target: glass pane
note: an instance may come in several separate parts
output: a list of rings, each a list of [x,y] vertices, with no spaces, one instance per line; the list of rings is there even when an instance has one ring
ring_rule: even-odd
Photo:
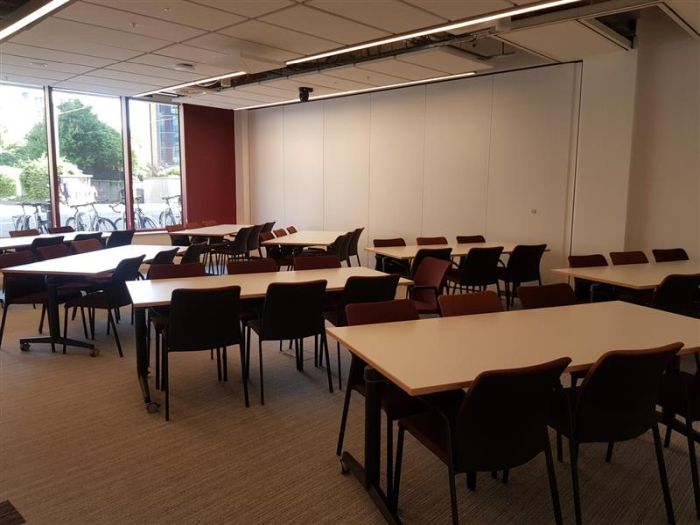
[[[43,90],[39,88],[23,87],[14,85],[0,84],[0,236],[7,236],[10,230],[38,229],[44,234],[51,222],[50,201],[50,189]]]
[[[136,229],[146,229],[161,228],[181,222],[181,183],[179,118],[178,107],[174,105],[131,100],[129,104],[130,114],[134,208],[134,221]]]
[[[121,104],[118,98],[54,91],[53,98],[59,178],[59,191],[61,224],[71,226],[80,231],[89,230],[110,230],[125,228],[124,179],[121,120]]]

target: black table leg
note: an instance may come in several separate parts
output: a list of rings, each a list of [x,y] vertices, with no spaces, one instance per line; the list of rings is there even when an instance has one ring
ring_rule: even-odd
[[[55,276],[47,275],[46,281],[48,297],[47,314],[48,312],[49,336],[25,338],[20,338],[20,348],[27,351],[32,343],[40,343],[51,344],[53,349],[57,345],[87,348],[91,350],[90,355],[94,357],[98,355],[99,352],[92,343],[74,339],[61,337],[60,326],[58,292],[58,287],[63,283],[63,279],[59,276]]]
[[[146,321],[146,308],[134,308],[135,343],[136,349],[137,375],[140,387],[143,395],[145,407],[149,413],[157,413],[160,405],[156,402],[151,400],[148,379],[148,372],[150,360],[148,341],[148,327]]]
[[[362,484],[388,523],[400,525],[400,521],[387,496],[380,487],[381,424],[381,388],[386,379],[374,369],[366,367],[364,373],[366,386],[365,401],[365,429],[364,452],[365,464],[363,465],[348,452],[344,451],[341,457],[343,468],[349,470]]]

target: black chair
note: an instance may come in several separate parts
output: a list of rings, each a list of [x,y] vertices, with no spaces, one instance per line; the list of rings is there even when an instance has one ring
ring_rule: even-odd
[[[487,241],[483,235],[464,235],[462,236],[456,236],[457,243],[462,244],[468,244],[483,243]]]
[[[54,237],[38,237],[33,240],[30,246],[30,249],[36,258],[39,259],[41,258],[39,253],[38,248],[60,244],[64,242],[64,236],[56,236]]]
[[[165,392],[165,420],[169,420],[170,404],[169,354],[175,352],[186,352],[216,349],[221,358],[217,359],[219,380],[228,381],[227,346],[240,345],[241,375],[243,385],[245,406],[249,407],[245,357],[245,344],[239,322],[240,286],[232,286],[220,288],[198,290],[182,289],[174,290],[172,294],[168,324],[165,334],[163,350],[163,385]]]
[[[506,471],[529,462],[544,452],[555,519],[556,524],[563,524],[547,425],[550,406],[554,390],[559,383],[559,377],[570,362],[570,358],[562,358],[547,363],[525,368],[483,372],[477,377],[458,403],[437,407],[432,411],[406,417],[399,420],[395,481],[394,504],[398,503],[405,431],[407,431],[447,465],[449,474],[452,521],[454,525],[459,523],[455,476],[459,473],[466,473],[468,487],[474,491],[477,472]]]
[[[95,232],[93,233],[84,233],[76,234],[74,238],[74,240],[78,241],[92,239],[102,240],[102,232]]]
[[[249,258],[248,243],[248,239],[255,227],[246,227],[240,229],[233,240],[211,245],[209,249],[213,264],[216,273],[223,273],[226,267],[226,263],[231,260],[237,260]]]
[[[399,279],[399,275],[367,276],[363,277],[359,276],[348,277],[335,309],[325,313],[326,320],[334,326],[347,326],[347,319],[345,313],[345,308],[348,304],[381,302],[395,299]],[[340,342],[337,343],[338,388],[342,391],[342,381],[340,347]]]
[[[250,361],[250,338],[251,330],[258,334],[259,346],[260,402],[264,405],[263,366],[262,341],[275,341],[294,340],[297,370],[303,371],[303,339],[309,337],[315,337],[315,355],[319,351],[317,342],[320,337],[321,351],[325,353],[326,362],[330,364],[324,324],[323,305],[327,281],[323,280],[298,283],[273,283],[268,286],[260,319],[248,322],[248,340],[246,352],[246,367]],[[329,391],[333,393],[330,365],[327,369]]]
[[[554,401],[549,423],[557,432],[557,457],[562,460],[561,434],[568,436],[576,522],[580,525],[582,518],[578,477],[579,444],[593,442],[608,443],[607,462],[612,459],[613,443],[634,439],[652,430],[668,523],[675,523],[659,433],[656,411],[657,398],[663,372],[670,365],[673,358],[682,347],[682,343],[674,343],[661,347],[647,350],[617,351],[607,352],[591,367],[580,386],[560,390]]]
[[[361,266],[361,261],[359,255],[359,241],[362,234],[365,228],[358,228],[351,232],[349,241],[348,256],[349,254],[348,265],[350,266],[350,257],[356,257],[359,266]]]
[[[520,286],[517,292],[524,309],[531,309],[553,307],[573,305],[579,303],[572,288],[566,282],[546,285],[536,286]]]
[[[334,242],[328,246],[325,250],[320,252],[325,254],[337,256],[340,261],[345,262],[350,266],[351,266],[349,258],[349,248],[351,240],[351,233],[349,233],[338,236]],[[312,250],[307,250],[308,253],[319,253],[318,251]]]
[[[71,240],[70,247],[75,254],[88,253],[88,252],[97,251],[105,248],[99,240],[95,239],[88,239],[84,240],[72,241]]]
[[[273,226],[274,228],[275,221],[270,222],[264,223],[261,233],[272,232]]]
[[[670,249],[652,249],[652,253],[656,262],[667,262],[676,261],[689,260],[689,257],[686,251],[682,248],[674,248]]]
[[[207,244],[203,243],[189,245],[182,256],[180,263],[182,264],[197,263],[201,262],[201,257],[207,248]]]
[[[408,261],[396,259],[377,254],[375,254],[375,270],[382,271],[388,273],[396,273],[400,275],[407,276],[410,274],[410,265]],[[389,239],[373,239],[373,246],[376,248],[402,246],[406,246],[405,240],[402,238],[393,238]]]
[[[411,276],[414,276],[424,258],[430,257],[451,262],[452,248],[448,247],[448,248],[431,249],[427,248],[422,248],[417,251],[411,266]]]
[[[615,298],[614,287],[603,283],[598,283],[584,279],[578,278],[574,278],[574,289],[577,299],[582,302],[595,302],[595,298],[610,299]],[[570,268],[593,267],[599,267],[608,266],[608,262],[603,254],[590,254],[588,255],[572,255],[568,256],[568,260]]]
[[[485,290],[487,286],[495,284],[500,296],[500,288],[498,282],[498,265],[504,247],[493,247],[491,248],[471,248],[465,257],[460,258],[459,266],[448,271],[447,279],[449,288],[449,283],[452,283],[452,291],[455,292],[457,288],[471,290]]]
[[[185,229],[184,225],[169,225],[165,227],[169,235],[172,246],[189,246],[191,243],[189,237],[185,235],[178,235],[174,233]]]
[[[504,281],[506,297],[506,306],[508,308],[514,304],[514,299],[521,284],[529,282],[536,281],[541,285],[540,266],[540,262],[546,249],[546,244],[538,245],[519,245],[515,246],[511,254],[505,267],[499,268],[498,272],[500,280]]]
[[[698,293],[700,292],[700,274],[695,274],[691,275],[668,275],[655,290],[651,302],[651,306],[658,309],[682,315],[693,317],[700,318],[700,308],[697,302]]]
[[[246,257],[250,257],[250,254],[254,251],[258,251],[260,257],[262,257],[262,252],[260,246],[260,235],[263,229],[264,225],[262,224],[253,226],[248,235],[247,240],[247,248]]]
[[[647,257],[645,253],[641,251],[624,251],[620,252],[610,252],[610,257],[613,265],[641,264],[645,264],[649,262]]]
[[[112,248],[126,245],[130,245],[133,239],[134,234],[134,230],[118,230],[111,232],[111,235],[107,238],[106,245],[107,248]]]
[[[175,248],[158,252],[155,256],[150,262],[151,265],[166,264],[173,264],[176,256],[179,250],[179,247],[175,247]],[[186,264],[189,262],[183,262]]]

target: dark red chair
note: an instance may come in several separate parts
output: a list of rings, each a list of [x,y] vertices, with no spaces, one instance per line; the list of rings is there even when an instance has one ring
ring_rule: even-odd
[[[288,227],[287,228],[287,232],[290,234],[297,233],[298,231],[295,226],[290,226]]]
[[[489,313],[502,312],[503,308],[500,297],[496,292],[490,291],[472,293],[455,295],[442,295],[438,297],[441,316],[446,317]]]
[[[72,255],[73,253],[68,245],[62,243],[60,244],[55,244],[47,246],[39,247],[36,250],[38,256],[40,260],[46,260],[64,257],[67,256]]]
[[[422,248],[417,251],[411,265],[411,276],[414,276],[417,270],[425,258],[430,257],[447,261],[451,263],[452,247],[440,248],[435,249],[431,248]]]
[[[254,259],[243,261],[230,261],[227,265],[227,272],[232,275],[237,274],[262,273],[269,272],[275,272],[279,271],[279,267],[276,261],[270,258],[260,258],[258,259]]]
[[[37,259],[40,259],[41,257],[38,251],[39,248],[51,246],[59,244],[63,244],[64,238],[63,236],[56,236],[52,237],[38,237],[33,240],[30,246],[30,249],[34,254]]]
[[[420,246],[427,245],[437,245],[448,244],[448,239],[443,236],[436,237],[416,237],[416,244]]]
[[[456,236],[457,243],[463,244],[483,243],[487,241],[483,235],[466,235],[464,236]]]
[[[651,306],[658,309],[682,315],[698,318],[700,318],[700,308],[696,301],[700,292],[700,274],[684,275],[677,275],[673,274],[666,277],[655,290],[651,302]]]
[[[610,257],[613,265],[643,264],[645,264],[649,262],[647,257],[645,253],[641,251],[623,251],[619,252],[610,252]]]
[[[517,291],[521,304],[524,309],[531,309],[553,307],[573,305],[579,303],[572,288],[566,282],[546,285],[536,286],[520,286]]]
[[[514,299],[521,284],[536,281],[541,285],[540,264],[543,255],[546,249],[547,244],[541,244],[537,245],[519,245],[515,246],[509,258],[506,266],[498,269],[500,280],[504,281],[506,297],[506,307],[508,308],[514,304]]]
[[[342,267],[341,262],[338,256],[333,254],[328,255],[301,255],[293,257],[293,266],[294,270],[304,270],[325,269],[340,268]]]
[[[58,226],[56,227],[48,227],[48,232],[49,234],[53,234],[70,233],[75,232],[75,229],[71,226]]]
[[[422,261],[413,278],[413,284],[409,288],[409,297],[420,314],[426,314],[439,313],[438,297],[441,293],[444,286],[447,273],[450,267],[450,262],[444,260],[427,257]]]
[[[10,231],[8,232],[10,237],[12,238],[30,236],[36,236],[40,234],[40,232],[36,229],[28,229],[26,230],[18,230]]]
[[[79,240],[70,242],[70,247],[75,254],[87,253],[100,250],[105,248],[100,241],[96,239],[88,239],[84,240]]]
[[[682,248],[674,248],[670,249],[652,249],[652,253],[656,262],[665,262],[678,261],[689,260],[689,257],[686,251]]]

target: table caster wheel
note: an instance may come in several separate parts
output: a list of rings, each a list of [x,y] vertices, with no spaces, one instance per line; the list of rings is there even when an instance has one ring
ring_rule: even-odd
[[[146,408],[147,412],[151,414],[158,413],[160,405],[156,402],[153,402],[153,401],[146,404]]]
[[[20,346],[20,350],[24,352],[26,352],[30,351],[31,346],[30,343],[21,343]]]
[[[345,475],[349,473],[350,472],[348,468],[343,461],[342,458],[339,458],[341,475],[342,474]]]
[[[94,349],[91,349],[89,354],[91,357],[95,357],[99,356],[100,350],[96,348],[92,348]]]

